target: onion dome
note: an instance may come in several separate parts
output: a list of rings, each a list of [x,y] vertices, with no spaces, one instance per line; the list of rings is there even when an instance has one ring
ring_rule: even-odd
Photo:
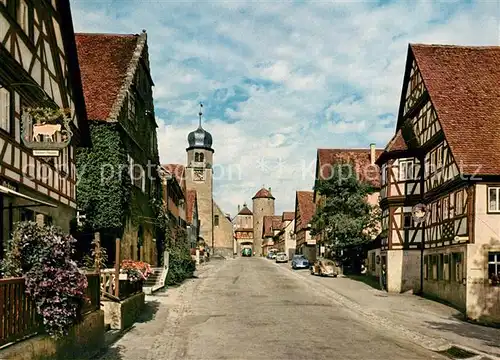
[[[201,122],[202,114],[201,109],[204,105],[200,104],[199,121],[199,127],[195,130],[189,133],[187,138],[189,147],[188,146],[187,150],[194,149],[204,149],[213,151],[212,146],[212,135],[207,131],[202,128]]]

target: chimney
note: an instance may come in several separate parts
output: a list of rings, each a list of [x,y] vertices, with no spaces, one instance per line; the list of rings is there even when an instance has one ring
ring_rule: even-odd
[[[271,193],[271,187],[268,188],[269,193]]]
[[[375,143],[371,143],[370,146],[370,160],[372,165],[375,164],[376,158],[376,154],[375,145],[376,147]]]

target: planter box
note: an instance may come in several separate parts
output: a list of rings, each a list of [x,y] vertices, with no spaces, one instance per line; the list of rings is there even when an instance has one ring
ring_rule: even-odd
[[[145,294],[141,292],[119,302],[109,301],[102,301],[102,308],[104,311],[104,322],[106,325],[110,324],[111,329],[123,330],[133,325],[143,309],[145,302]]]

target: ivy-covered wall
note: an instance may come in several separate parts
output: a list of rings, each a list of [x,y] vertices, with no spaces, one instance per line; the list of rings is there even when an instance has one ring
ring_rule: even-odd
[[[88,148],[78,148],[76,158],[77,172],[79,176],[77,184],[77,204],[79,209],[84,211],[86,215],[86,226],[88,230],[97,231],[104,229],[116,232],[117,237],[121,235],[131,199],[131,181],[129,175],[127,159],[127,151],[123,143],[118,123],[91,123],[90,128],[92,147]]]
[[[78,149],[76,159],[79,177],[77,188],[77,201],[79,209],[86,213],[85,232],[100,232],[106,236],[107,244],[103,244],[114,254],[113,243],[113,238],[118,236],[121,240],[121,259],[140,259],[156,266],[157,254],[155,241],[157,228],[155,223],[158,216],[156,209],[152,204],[152,200],[157,197],[155,190],[150,188],[151,182],[146,178],[146,192],[132,185],[127,154],[131,154],[135,161],[139,162],[146,167],[148,155],[136,147],[119,123],[95,123],[90,124],[92,147]],[[114,261],[114,255],[108,259],[109,263]]]

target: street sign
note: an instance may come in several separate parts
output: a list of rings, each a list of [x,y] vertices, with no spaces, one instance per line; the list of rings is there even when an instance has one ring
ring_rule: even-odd
[[[416,204],[412,209],[412,216],[414,223],[418,224],[421,223],[425,222],[429,214],[428,207],[424,204]]]

